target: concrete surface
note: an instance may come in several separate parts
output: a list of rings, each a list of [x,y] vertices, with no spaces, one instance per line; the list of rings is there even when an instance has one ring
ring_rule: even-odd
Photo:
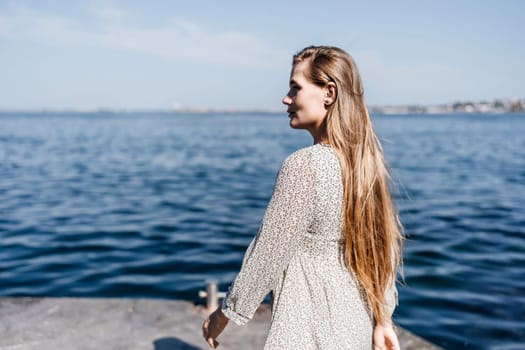
[[[105,349],[114,350],[125,349],[172,350],[179,349],[186,350],[209,349],[202,337],[201,326],[208,311],[187,301],[140,299],[56,298],[0,298],[0,350],[44,350],[73,349],[78,350]],[[246,326],[240,327],[231,322],[218,340],[220,344],[219,349],[262,349],[268,328],[270,314],[269,305],[263,305],[252,320]],[[433,350],[438,348],[403,329],[399,329],[401,348],[408,350]]]

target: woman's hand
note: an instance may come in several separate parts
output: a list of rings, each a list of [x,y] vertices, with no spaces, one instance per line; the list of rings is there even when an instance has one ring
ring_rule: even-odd
[[[399,342],[396,334],[391,323],[386,323],[382,324],[377,324],[374,329],[373,334],[373,350],[400,350]]]
[[[222,312],[220,305],[213,313],[209,315],[207,319],[204,322],[202,328],[204,339],[206,340],[210,347],[215,349],[220,344],[215,340],[222,332],[226,326],[229,320]]]

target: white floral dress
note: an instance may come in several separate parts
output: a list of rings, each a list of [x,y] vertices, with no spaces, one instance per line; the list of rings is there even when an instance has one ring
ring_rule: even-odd
[[[366,298],[354,274],[346,268],[343,260],[342,211],[343,192],[340,163],[334,151],[330,146],[319,143],[294,152],[284,162],[278,174],[273,194],[258,232],[245,253],[241,269],[222,303],[222,312],[238,325],[243,325],[251,319],[257,308],[269,292],[273,292],[272,316],[270,328],[264,349],[328,349],[372,349],[373,320]],[[395,307],[397,293],[393,284],[387,293],[390,315]]]

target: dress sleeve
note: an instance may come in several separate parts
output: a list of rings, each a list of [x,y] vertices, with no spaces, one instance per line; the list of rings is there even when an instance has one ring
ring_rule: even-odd
[[[398,304],[398,291],[397,291],[395,278],[392,278],[392,279],[385,293],[385,302],[386,306],[387,316],[392,317],[392,315],[395,309]]]
[[[392,317],[393,313],[395,309],[398,304],[398,292],[396,286],[396,281],[397,271],[395,262],[394,257],[394,252],[392,252],[392,266],[394,269],[395,273],[390,279],[389,283],[385,292],[385,297],[386,316]]]
[[[289,263],[301,239],[313,220],[314,206],[312,199],[314,195],[314,173],[309,155],[301,150],[289,156],[284,162],[278,174],[273,193],[258,232],[245,253],[241,269],[222,303],[222,310],[224,315],[239,325],[243,325],[249,321],[264,298],[273,288],[275,283]]]

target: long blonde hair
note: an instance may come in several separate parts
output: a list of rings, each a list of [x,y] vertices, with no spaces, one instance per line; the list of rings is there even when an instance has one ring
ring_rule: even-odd
[[[355,63],[350,55],[339,48],[326,46],[310,46],[297,53],[293,59],[293,65],[305,60],[309,60],[310,71],[307,77],[311,82],[321,87],[326,87],[330,82],[335,84],[337,94],[335,100],[328,108],[326,119],[326,129],[328,141],[335,150],[341,162],[344,193],[343,209],[344,213],[343,225],[345,242],[345,262],[355,273],[370,303],[375,322],[382,323],[388,319],[385,301],[385,292],[391,283],[395,283],[398,268],[402,260],[402,229],[395,206],[391,197],[389,184],[391,180],[380,142],[375,134],[365,102],[361,79]]]

